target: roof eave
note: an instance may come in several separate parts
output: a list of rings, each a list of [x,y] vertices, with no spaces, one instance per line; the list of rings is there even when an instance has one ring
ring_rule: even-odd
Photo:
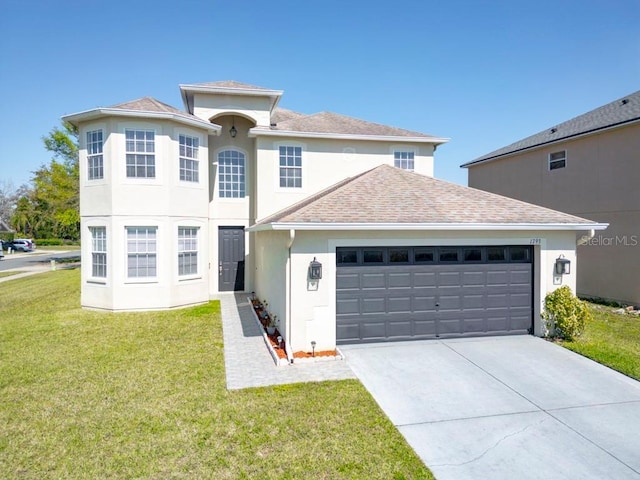
[[[98,108],[63,116],[62,120],[70,123],[77,127],[79,122],[83,122],[106,116],[134,117],[141,118],[166,119],[207,130],[217,135],[221,133],[222,127],[216,124],[208,123],[198,119],[190,119],[178,114],[167,112],[158,112],[134,110],[109,108]]]
[[[305,132],[286,130],[273,130],[262,127],[255,127],[249,130],[249,137],[267,136],[278,137],[316,138],[327,139],[359,140],[366,141],[406,142],[409,143],[426,143],[436,145],[440,145],[449,142],[450,138],[432,137],[400,136],[390,135],[374,135],[352,134],[327,133],[315,132]]]
[[[228,87],[212,86],[188,84],[180,84],[179,86],[185,107],[187,104],[187,93],[208,93],[244,96],[256,96],[269,97],[271,101],[271,111],[275,108],[284,92],[281,90],[263,89],[259,89],[236,87]]]
[[[640,118],[636,118],[629,120],[604,127],[598,128],[584,132],[566,136],[546,142],[542,142],[531,146],[525,147],[479,160],[480,159],[473,160],[461,165],[460,168],[469,168],[492,161],[505,158],[514,155],[519,154],[526,151],[533,150],[566,141],[584,137],[604,132],[610,130],[630,125],[636,123],[640,123]]]
[[[426,231],[440,231],[444,230],[463,231],[485,231],[489,230],[500,231],[574,231],[603,230],[608,227],[609,223],[520,223],[516,224],[502,223],[337,223],[315,222],[273,222],[264,224],[257,224],[248,228],[248,231],[254,232],[272,230],[373,230],[396,231],[413,231],[417,230]]]

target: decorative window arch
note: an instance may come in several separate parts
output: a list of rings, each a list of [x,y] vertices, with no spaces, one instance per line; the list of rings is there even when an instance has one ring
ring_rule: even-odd
[[[218,164],[218,174],[219,198],[244,198],[246,189],[246,158],[244,153],[238,150],[232,149],[226,149],[219,152],[217,156]]]

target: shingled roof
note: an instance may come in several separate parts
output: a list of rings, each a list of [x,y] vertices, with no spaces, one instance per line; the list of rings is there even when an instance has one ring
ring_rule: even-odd
[[[212,131],[218,131],[222,128],[218,125],[207,122],[200,118],[171,106],[149,96],[106,107],[99,107],[89,110],[73,114],[62,116],[63,120],[70,122],[75,125],[81,121],[85,121],[109,115],[126,116],[136,115],[158,118],[168,118],[179,122],[197,126]]]
[[[110,107],[111,109],[130,110],[149,112],[155,112],[170,113],[196,119],[198,117],[188,114],[183,111],[162,102],[154,98],[148,96],[130,101],[117,104]]]
[[[223,80],[225,81],[206,82],[193,84],[192,86],[214,87],[223,88],[253,89],[258,90],[271,90],[264,87],[257,86],[236,81],[232,80]]]
[[[337,224],[352,229],[384,225],[400,228],[410,225],[414,228],[430,229],[434,227],[464,229],[498,228],[515,229],[534,226],[544,229],[581,229],[604,228],[601,224],[582,218],[484,191],[451,183],[386,165],[382,165],[373,169],[340,182],[325,190],[257,222],[253,230],[285,228],[298,228],[333,229]]]
[[[279,122],[271,128],[276,130],[315,133],[382,136],[436,138],[431,135],[380,124],[370,122],[352,117],[330,112],[321,112],[310,115],[300,115]]]
[[[596,132],[603,129],[626,124],[640,120],[640,91],[631,94],[553,127],[494,151],[462,165],[462,167],[468,167],[509,154],[577,136]]]

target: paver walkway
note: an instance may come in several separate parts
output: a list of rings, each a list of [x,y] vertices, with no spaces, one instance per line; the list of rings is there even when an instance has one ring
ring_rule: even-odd
[[[223,329],[225,366],[228,390],[304,382],[313,382],[330,380],[353,379],[355,375],[344,360],[327,361],[315,363],[307,363],[282,366],[276,366],[268,351],[263,339],[260,328],[253,316],[250,304],[246,297],[246,293],[219,294],[216,298],[220,300]]]

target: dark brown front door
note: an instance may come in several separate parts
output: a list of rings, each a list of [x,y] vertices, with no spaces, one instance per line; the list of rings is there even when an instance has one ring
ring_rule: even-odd
[[[244,267],[245,263],[244,232],[244,227],[228,226],[223,227],[219,227],[219,291],[244,291]]]

